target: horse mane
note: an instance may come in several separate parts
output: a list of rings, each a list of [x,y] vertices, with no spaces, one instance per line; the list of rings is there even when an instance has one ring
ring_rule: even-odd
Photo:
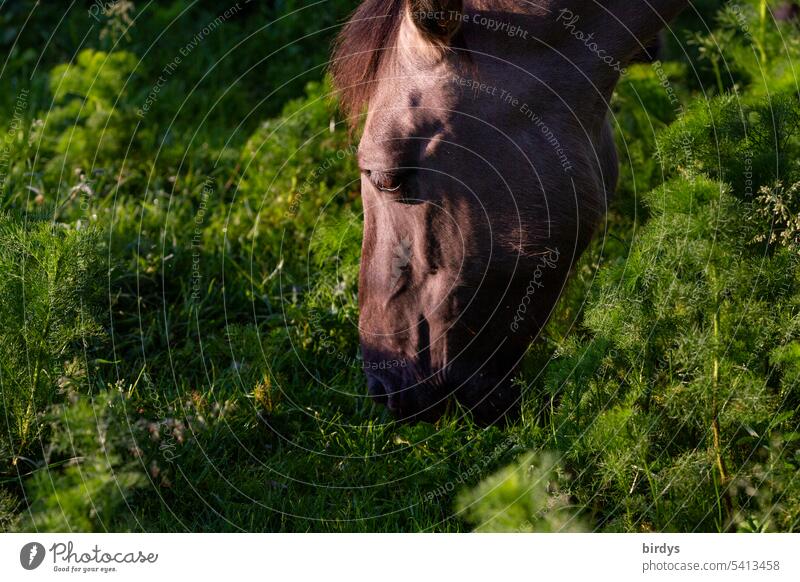
[[[365,0],[356,9],[336,39],[330,69],[341,108],[351,125],[355,125],[359,115],[374,93],[380,68],[396,42],[402,19],[405,0]]]

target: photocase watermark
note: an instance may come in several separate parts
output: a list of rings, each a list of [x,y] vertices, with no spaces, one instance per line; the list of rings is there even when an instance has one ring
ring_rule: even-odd
[[[477,13],[472,15],[464,14],[464,22],[471,22],[487,29],[493,32],[501,32],[511,38],[521,38],[528,41],[529,31],[508,21],[504,21]]]
[[[309,324],[311,328],[311,334],[316,340],[317,344],[323,353],[333,356],[345,366],[360,369],[367,371],[383,371],[398,368],[406,368],[408,364],[406,358],[396,359],[390,359],[366,362],[358,355],[353,356],[345,353],[338,347],[322,324],[322,315],[316,310],[312,309],[309,318]]]
[[[228,20],[242,9],[238,1],[236,4],[228,8],[219,16],[205,25],[189,42],[179,49],[179,55],[175,55],[172,60],[164,66],[155,83],[149,92],[142,106],[137,110],[137,114],[140,118],[144,117],[158,100],[161,91],[168,81],[175,73],[178,69],[183,59],[189,56],[207,37]]]
[[[532,109],[527,103],[523,103],[520,107],[520,112],[531,121],[540,131],[547,142],[553,149],[556,154],[564,172],[569,173],[573,170],[572,164],[566,152],[559,139],[548,125],[544,121],[541,116]]]
[[[612,69],[624,76],[627,71],[619,59],[610,54],[595,41],[595,32],[587,33],[577,28],[577,24],[580,20],[580,16],[575,14],[572,10],[564,8],[559,11],[556,21],[562,24],[570,33],[575,38],[584,44],[586,48]]]
[[[665,91],[668,99],[673,108],[676,115],[682,114],[684,110],[683,106],[678,97],[666,73],[663,68],[661,61],[657,60],[652,63],[652,67],[660,84]]]
[[[159,444],[157,449],[159,459],[171,464],[180,456],[179,448],[185,441],[185,436],[186,425],[179,419],[174,417],[174,410],[169,406],[159,403],[153,412],[157,420],[151,421],[142,418],[137,424],[147,432],[151,441]],[[155,459],[150,468],[151,477],[157,478],[161,472]],[[155,387],[146,373],[143,378],[148,390],[154,391]],[[141,458],[144,453],[137,445],[133,450],[134,456]]]
[[[20,565],[26,570],[34,570],[42,564],[46,554],[44,546],[37,542],[30,542],[23,546],[20,552]]]
[[[122,0],[105,1],[95,0],[88,9],[89,16],[97,22],[100,22],[100,17],[110,14],[113,10]]]
[[[143,463],[149,460],[147,471],[154,485],[163,488],[171,488],[176,463],[185,448],[192,445],[201,433],[210,429],[217,423],[222,422],[238,408],[232,399],[221,400],[204,398],[198,391],[192,391],[184,402],[172,404],[158,401],[146,412],[140,409],[141,416],[134,422],[137,430],[133,445],[128,449],[132,456]],[[142,378],[147,391],[152,393],[157,390],[149,376],[145,373]],[[234,361],[231,368],[239,369],[245,364]],[[232,341],[229,335],[227,342]]]
[[[181,57],[176,55],[162,70],[154,85],[149,92],[141,108],[137,109],[137,114],[141,119],[146,115],[158,99],[159,94],[169,78],[173,75],[182,61]]]
[[[542,280],[546,269],[555,269],[559,260],[560,254],[559,250],[547,248],[546,253],[541,256],[527,287],[525,296],[522,299],[515,313],[513,321],[510,326],[511,331],[517,332],[521,323],[524,321],[530,304],[537,291],[545,286]]]
[[[208,206],[208,201],[214,191],[214,180],[209,175],[204,182],[199,206],[194,221],[195,226],[193,235],[191,240],[192,256],[191,279],[191,300],[195,302],[199,301],[201,296],[202,280],[202,276],[200,268],[201,252],[203,244],[202,236],[203,234],[203,226]]]
[[[92,212],[92,201],[95,196],[94,190],[92,189],[91,182],[81,168],[76,168],[75,171],[78,177],[78,183],[70,189],[68,200],[70,201],[79,200],[79,206],[82,216],[86,221],[86,225],[90,224],[92,219],[97,217]],[[83,229],[83,219],[76,220],[76,229]]]
[[[685,110],[683,105],[677,95],[660,61],[656,60],[652,65],[654,71],[662,87],[666,92],[669,102],[673,106],[674,114],[678,117],[682,116]],[[693,158],[693,145],[694,139],[688,132],[684,132],[681,142],[681,146],[688,161]],[[660,153],[657,149],[656,156],[660,157]]]
[[[441,10],[437,11],[416,11],[411,14],[415,21],[434,20],[438,22],[449,21],[454,21],[464,23],[472,23],[487,29],[493,32],[501,32],[511,38],[517,38],[528,39],[529,31],[518,25],[506,20],[501,20],[484,14],[478,13],[471,14],[458,11],[448,10]]]
[[[681,138],[681,146],[684,156],[683,162],[686,167],[690,167],[694,158],[694,145],[695,137],[688,131],[683,131]],[[662,153],[658,148],[655,153],[656,158],[662,161]],[[694,173],[689,173],[687,177],[690,181],[694,181]]]
[[[289,207],[285,213],[285,218],[293,218],[297,216],[302,201],[308,192],[318,187],[319,180],[334,167],[346,159],[355,155],[358,150],[358,145],[351,145],[346,148],[339,149],[333,154],[328,157],[308,174],[299,188],[297,188],[290,198],[289,203]]]
[[[660,84],[665,91],[668,99],[673,108],[674,115],[679,118],[684,114],[685,108],[676,93],[664,69],[662,64],[659,60],[655,60],[652,64],[653,69]],[[688,131],[684,131],[681,138],[681,148],[683,152],[688,166],[694,156],[693,150],[694,138]],[[657,148],[655,154],[657,159],[661,160],[661,152]]]
[[[527,103],[521,100],[508,90],[494,85],[488,84],[478,80],[456,74],[451,74],[451,82],[461,88],[471,89],[475,97],[482,95],[496,98],[503,104],[516,109],[536,127],[556,154],[564,172],[571,173],[574,168],[567,152],[554,132],[541,116]]]
[[[483,474],[488,467],[502,455],[517,443],[516,437],[511,436],[501,443],[494,447],[491,452],[486,455],[473,464],[467,469],[459,473],[454,479],[450,480],[433,490],[426,492],[423,496],[424,502],[429,502],[453,492],[459,486],[469,483],[473,478]]]
[[[23,116],[28,106],[28,100],[30,91],[27,89],[22,89],[18,95],[13,109],[11,121],[4,137],[2,148],[0,151],[0,191],[4,189],[10,167],[11,149],[13,144],[22,125]]]
[[[744,176],[744,194],[748,199],[752,198],[754,192],[753,169],[753,152],[749,150],[745,152],[743,178]]]
[[[752,44],[756,44],[755,40],[752,34],[752,32],[743,8],[737,3],[730,3],[725,7],[733,16],[745,39]]]
[[[509,98],[510,94],[507,90],[479,81],[479,80],[466,77],[453,73],[451,79],[452,83],[462,88],[472,89],[473,93],[476,97],[482,94],[492,97],[498,97],[502,100]]]
[[[405,358],[364,361],[359,354],[355,355],[350,355],[342,351],[332,337],[329,331],[323,324],[326,313],[316,309],[311,309],[308,321],[312,336],[315,340],[318,347],[323,353],[334,357],[345,366],[370,371],[383,371],[398,368],[406,368],[409,364]],[[413,257],[412,242],[409,237],[403,237],[394,247],[391,262],[391,288],[395,287],[410,266]],[[333,295],[343,295],[346,284],[342,281],[333,286],[329,286]]]
[[[34,570],[42,565],[48,554],[52,559],[52,568],[54,572],[65,573],[80,573],[84,574],[97,573],[111,573],[121,571],[120,565],[140,565],[155,564],[159,558],[159,554],[140,550],[124,551],[105,550],[96,544],[92,548],[78,550],[72,541],[54,543],[47,551],[41,543],[31,542],[24,545],[20,552],[20,564],[26,570]]]
[[[184,422],[179,419],[171,417],[165,417],[147,424],[147,428],[151,439],[158,442],[158,451],[163,460],[171,464],[180,456],[179,450],[179,446],[183,444],[185,440],[184,436],[186,429]],[[159,475],[155,476],[151,466],[151,477],[155,478]]]

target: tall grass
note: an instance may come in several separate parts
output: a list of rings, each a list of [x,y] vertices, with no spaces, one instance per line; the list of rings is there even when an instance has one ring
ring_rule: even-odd
[[[88,28],[85,14],[69,13],[40,60],[23,50],[62,19],[56,8],[41,8],[38,28],[22,27],[28,14],[13,7],[2,22],[28,43],[11,48],[7,73],[15,92],[0,97],[3,125],[16,127],[3,172],[0,226],[0,377],[4,415],[0,467],[0,528],[17,530],[232,531],[793,531],[799,527],[800,275],[798,264],[799,101],[791,64],[800,51],[786,23],[777,28],[765,18],[763,0],[747,0],[742,20],[720,12],[714,35],[725,46],[703,41],[706,52],[681,60],[631,68],[613,99],[622,162],[620,185],[604,232],[584,255],[541,341],[532,346],[516,381],[524,388],[523,421],[506,428],[478,429],[453,410],[436,424],[397,425],[367,398],[357,354],[357,281],[361,216],[354,147],[322,75],[334,26],[355,3],[337,1],[311,19],[304,10],[268,25],[302,3],[252,4],[179,64],[143,118],[139,112],[167,62],[186,45],[185,31],[217,17],[214,3],[169,3],[103,19],[76,51]],[[24,88],[28,107],[15,119],[14,109]],[[702,1],[698,5],[713,16],[719,3]],[[718,94],[709,100],[702,89],[710,83]]]

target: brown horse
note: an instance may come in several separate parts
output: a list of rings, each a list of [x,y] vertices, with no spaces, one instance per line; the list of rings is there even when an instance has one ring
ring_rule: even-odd
[[[364,213],[364,231],[360,278],[360,335],[369,393],[401,419],[437,419],[452,395],[482,423],[496,422],[519,409],[520,393],[511,381],[522,357],[551,314],[570,271],[602,219],[617,182],[618,164],[608,113],[609,98],[626,66],[689,1],[685,0],[614,0],[569,2],[562,0],[366,0],[360,5],[338,39],[332,69],[341,104],[354,126],[364,127],[359,147]]]

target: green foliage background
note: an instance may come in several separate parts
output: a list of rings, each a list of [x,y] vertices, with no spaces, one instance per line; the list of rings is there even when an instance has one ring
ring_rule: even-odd
[[[361,220],[354,148],[324,76],[332,37],[356,2],[332,0],[316,5],[287,0],[226,6],[205,2],[120,2],[63,9],[47,3],[17,2],[0,9],[3,90],[0,101],[0,342],[0,529],[11,531],[794,531],[800,528],[800,104],[795,67],[800,50],[797,22],[774,23],[765,0],[695,2],[668,35],[663,63],[632,66],[614,96],[613,111],[622,163],[620,187],[604,228],[583,258],[541,341],[534,344],[516,381],[526,389],[522,421],[505,429],[476,427],[452,413],[435,424],[397,425],[367,399],[357,355],[357,283]]]

